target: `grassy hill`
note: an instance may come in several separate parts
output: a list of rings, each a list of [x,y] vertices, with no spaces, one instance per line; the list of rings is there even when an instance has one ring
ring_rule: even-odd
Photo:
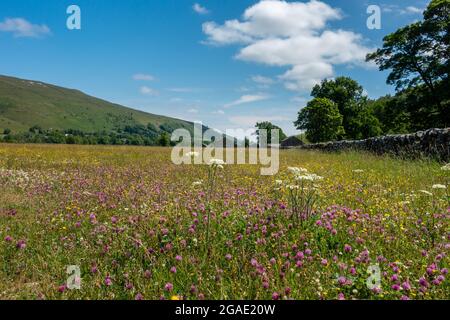
[[[177,119],[151,114],[108,102],[85,94],[80,91],[61,87],[37,81],[27,80],[4,76],[0,76],[0,132],[7,128],[14,133],[26,132],[31,127],[37,125],[45,129],[64,130],[73,129],[90,133],[102,131],[111,132],[126,126],[142,125],[146,126],[150,123],[160,130],[170,132],[177,128],[184,128],[192,130],[192,123]]]

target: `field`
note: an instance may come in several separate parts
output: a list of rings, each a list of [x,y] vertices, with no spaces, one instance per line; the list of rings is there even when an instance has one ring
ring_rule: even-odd
[[[275,177],[261,176],[258,165],[238,165],[211,166],[203,165],[172,165],[169,148],[27,145],[0,145],[0,298],[5,299],[404,299],[450,299],[448,275],[450,247],[450,207],[447,187],[450,174],[441,164],[431,161],[408,161],[357,153],[329,154],[301,151],[281,151],[280,171]],[[81,273],[80,290],[71,288],[67,281],[72,274],[69,266],[79,266]]]

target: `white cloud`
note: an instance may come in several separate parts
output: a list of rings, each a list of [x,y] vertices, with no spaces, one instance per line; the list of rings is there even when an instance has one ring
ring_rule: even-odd
[[[140,74],[134,74],[132,78],[137,81],[154,81],[157,79],[153,76],[148,74],[142,74],[138,73]]]
[[[235,106],[249,103],[266,100],[270,98],[269,96],[262,94],[257,94],[253,95],[244,95],[242,96],[238,99],[230,103],[225,105],[224,107],[227,108]]]
[[[404,13],[416,14],[420,14],[423,13],[424,9],[419,8],[412,6],[408,6],[408,8],[407,6],[405,10],[404,8]]]
[[[414,15],[415,14],[421,14],[423,13],[425,9],[416,7],[414,6],[408,6],[405,8],[401,7],[397,5],[387,4],[383,4],[382,7],[382,11],[388,13],[394,13],[406,15],[406,14],[410,14]]]
[[[140,89],[141,94],[153,96],[155,96],[159,95],[159,92],[156,90],[147,86],[142,86]]]
[[[284,74],[280,76],[280,79],[285,80],[285,87],[290,90],[304,90],[306,91],[312,88],[315,84],[320,83],[323,78],[327,78],[333,76],[333,70],[332,65],[322,62],[312,62],[308,64],[304,64],[296,65],[291,69]]]
[[[234,91],[241,92],[248,92],[252,90],[250,88],[245,86],[242,86],[238,88]]]
[[[169,88],[168,91],[179,93],[187,93],[196,91],[198,89],[190,88],[184,87],[186,88]]]
[[[253,82],[258,83],[258,84],[268,86],[274,83],[274,80],[268,77],[265,77],[260,75],[256,75],[251,78]]]
[[[213,114],[223,115],[226,113],[222,110],[216,110],[218,111],[214,111]]]
[[[188,110],[188,113],[196,113],[194,114],[198,113],[198,109],[192,108]]]
[[[192,8],[193,8],[193,10],[197,13],[201,15],[204,15],[209,13],[209,10],[206,8],[197,3],[195,3]]]
[[[203,23],[203,31],[208,38],[205,43],[217,45],[239,44],[243,46],[236,56],[237,59],[274,66],[291,68],[279,78],[284,80],[287,88],[294,90],[308,90],[316,83],[324,78],[332,76],[334,72],[334,65],[342,65],[363,64],[366,54],[371,50],[362,44],[362,37],[354,32],[342,30],[331,30],[326,28],[329,21],[341,19],[342,15],[339,9],[334,8],[322,2],[313,0],[305,3],[301,2],[288,2],[281,0],[263,0],[245,10],[242,21],[236,20],[228,20],[222,25],[212,22]]]
[[[22,18],[7,18],[2,22],[0,22],[0,31],[5,32],[10,32],[16,37],[24,37],[39,38],[51,34],[50,28],[45,25],[41,25],[33,24]]]

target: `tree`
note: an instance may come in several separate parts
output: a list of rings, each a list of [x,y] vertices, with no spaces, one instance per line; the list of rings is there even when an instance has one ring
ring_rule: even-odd
[[[4,135],[9,135],[11,133],[11,129],[7,128],[5,128],[3,132]]]
[[[150,123],[148,123],[147,126],[147,130],[153,132],[157,132],[158,130],[154,124]]]
[[[380,123],[382,134],[386,134],[407,133],[411,131],[410,121],[410,116],[403,100],[404,96],[405,95],[393,97],[389,95],[387,96],[381,97],[377,100],[369,101],[369,107],[373,115],[377,118]]]
[[[375,52],[367,55],[367,61],[373,61],[378,65],[380,70],[390,70],[387,80],[388,84],[395,85],[397,91],[409,89],[425,88],[421,104],[434,105],[437,111],[435,117],[429,122],[443,126],[448,126],[450,114],[447,102],[450,90],[449,81],[449,67],[450,49],[449,45],[450,19],[450,0],[432,0],[424,13],[424,20],[406,26],[387,36],[383,40],[383,47]],[[434,112],[430,107],[430,113]]]
[[[42,134],[43,132],[42,128],[38,125],[35,125],[29,129],[29,132],[36,134]]]
[[[170,138],[168,133],[167,132],[163,132],[159,137],[158,141],[158,145],[162,146],[166,146],[165,147],[170,145]]]
[[[263,121],[265,122],[258,122],[255,127],[257,128],[256,133],[259,142],[260,131],[258,130],[266,130],[267,138],[267,144],[271,144],[272,138],[271,134],[271,130],[279,130],[279,142],[287,138],[287,137],[280,127],[277,126],[268,121]]]
[[[76,140],[74,136],[70,135],[68,135],[67,137],[66,135],[65,143],[68,144],[76,144]]]
[[[306,138],[312,143],[336,140],[345,133],[342,123],[343,123],[343,117],[340,113],[337,104],[329,99],[325,98],[315,98],[306,105],[299,113],[297,121],[294,123],[299,130],[306,130]]]
[[[339,112],[343,117],[343,126],[345,135],[339,136],[338,139],[348,138],[351,139],[361,139],[370,137],[380,133],[381,131],[379,124],[374,117],[367,109],[367,99],[364,95],[363,87],[356,81],[348,77],[338,77],[333,80],[323,80],[320,85],[316,85],[312,90],[311,95],[315,98],[325,98],[331,100],[337,105]]]

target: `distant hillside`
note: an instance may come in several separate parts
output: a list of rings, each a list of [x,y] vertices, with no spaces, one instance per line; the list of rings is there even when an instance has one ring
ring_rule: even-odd
[[[170,132],[178,128],[184,128],[192,130],[192,123],[177,119],[147,113],[129,108],[86,95],[80,91],[60,87],[37,81],[26,80],[4,76],[0,76],[0,134],[6,129],[10,129],[14,133],[26,132],[31,127],[36,125],[46,130],[50,129],[63,131],[71,129],[89,133],[104,131],[109,132],[121,130],[127,126],[132,127],[142,125],[147,127],[149,123],[157,130],[163,132]]]

